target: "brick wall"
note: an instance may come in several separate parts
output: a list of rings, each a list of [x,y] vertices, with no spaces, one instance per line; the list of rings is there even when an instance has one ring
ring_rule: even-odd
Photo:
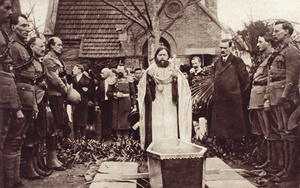
[[[182,17],[176,20],[171,27],[167,30],[167,34],[172,41],[168,41],[171,46],[171,54],[175,54],[172,50],[176,47],[177,56],[185,63],[189,63],[191,55],[199,55],[197,54],[187,54],[186,49],[192,48],[201,49],[206,48],[210,48],[218,50],[219,42],[221,38],[221,29],[196,3],[194,5],[187,7]],[[124,50],[125,54],[130,55],[136,54],[137,55],[141,55],[143,43],[147,38],[147,36],[141,37],[138,42],[132,40],[135,32],[133,31],[139,31],[133,27],[140,27],[134,24],[127,30],[129,31],[128,36],[128,40],[122,45],[127,49]],[[205,0],[205,6],[213,13],[217,13],[217,0]],[[162,11],[160,19],[160,25],[161,31],[170,23],[171,19]],[[139,66],[138,64],[134,66]]]

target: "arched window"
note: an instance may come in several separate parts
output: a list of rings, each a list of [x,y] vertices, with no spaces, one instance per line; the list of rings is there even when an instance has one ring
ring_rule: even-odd
[[[146,41],[145,42],[143,46],[142,53],[144,61],[143,62],[143,69],[144,69],[148,68],[149,64],[148,63],[148,40]],[[159,44],[160,46],[164,46],[168,48],[170,51],[171,52],[172,52],[171,49],[169,42],[165,39],[164,38],[160,38]]]

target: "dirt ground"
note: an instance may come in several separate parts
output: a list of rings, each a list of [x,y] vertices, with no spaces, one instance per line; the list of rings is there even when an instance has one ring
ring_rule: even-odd
[[[90,184],[89,183],[89,182],[85,180],[85,176],[84,175],[91,169],[84,164],[76,164],[71,168],[64,171],[54,171],[49,177],[45,177],[42,179],[36,180],[32,180],[22,179],[23,184],[27,187],[30,188],[49,188],[47,187],[56,188],[88,188]],[[268,182],[268,184],[263,187],[272,188],[297,188],[299,187],[300,179],[300,171],[298,178],[297,176],[293,179],[280,183],[276,183],[278,184]],[[241,166],[234,164],[233,163],[229,161],[224,161],[228,164],[234,168],[248,168],[245,166]],[[254,181],[254,177],[245,177],[250,181]],[[143,181],[139,182],[143,184]],[[144,186],[148,188],[150,186]],[[92,171],[92,176],[94,175]]]
[[[99,168],[101,164],[101,159],[99,163],[93,163],[86,162],[83,164],[74,164],[64,171],[55,171],[48,177],[44,177],[43,179],[33,180],[21,179],[24,185],[29,188],[49,188],[47,187],[54,188],[88,188],[95,174],[95,170]],[[290,179],[284,182],[275,184],[276,183],[267,182],[264,187],[271,188],[298,188],[300,183],[300,168],[298,175],[295,175],[293,179]],[[222,158],[225,163],[226,163],[234,169],[245,169],[249,170],[253,169],[253,166],[248,164],[244,164],[241,160],[229,157],[230,158]],[[148,172],[146,163],[141,163],[145,165],[139,166],[139,172]],[[247,177],[243,176],[251,182],[256,182],[254,176],[250,177],[250,176]],[[137,181],[147,188],[151,187],[144,181]],[[86,178],[90,178],[90,181],[87,181]],[[115,147],[114,145],[111,146]]]
[[[64,171],[54,171],[50,176],[46,177],[42,178],[44,179],[32,180],[22,179],[22,183],[27,187],[30,188],[85,188],[89,186],[89,184],[86,184],[87,182],[84,177],[84,174],[90,169],[83,164],[76,164],[71,168]]]
[[[249,181],[258,185],[260,185],[256,187],[275,188],[300,188],[300,168],[297,175],[296,173],[294,176],[293,176],[281,182],[271,182],[264,178],[260,178],[257,176],[245,175],[245,173],[240,173],[240,175],[241,175]],[[241,164],[235,160],[225,160],[223,159],[226,164],[227,164],[234,169],[240,169],[253,170],[254,168],[252,166],[246,165]],[[259,179],[262,181],[258,181],[262,184],[256,183],[259,182],[255,179]],[[262,182],[266,181],[265,182],[265,183]]]

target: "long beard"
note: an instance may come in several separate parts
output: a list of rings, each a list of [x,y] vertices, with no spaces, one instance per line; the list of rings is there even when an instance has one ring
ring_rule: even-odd
[[[159,67],[163,67],[164,68],[168,67],[169,63],[169,61],[161,60],[160,61],[156,61],[157,66]]]

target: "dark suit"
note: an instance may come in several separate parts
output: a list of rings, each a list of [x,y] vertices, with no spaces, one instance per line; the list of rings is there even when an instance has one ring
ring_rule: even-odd
[[[107,79],[99,78],[98,81],[98,88],[97,93],[96,100],[98,103],[101,110],[101,126],[102,138],[105,139],[110,139],[111,137],[112,132],[111,127],[112,118],[111,105],[111,100],[108,99],[107,94],[106,96],[108,86]]]
[[[73,78],[71,82],[73,84],[73,88],[79,93],[81,97],[81,101],[75,106],[74,105],[75,109],[73,113],[73,117],[74,133],[77,133],[79,127],[86,127],[87,123],[88,113],[88,106],[89,96],[92,94],[93,80],[89,77],[84,74],[81,75],[83,76],[79,79],[81,80],[77,80],[76,76],[74,77]],[[83,87],[87,89],[87,91],[84,91]]]
[[[223,139],[231,139],[236,140],[241,138],[246,135],[246,126],[243,110],[243,95],[249,86],[250,82],[249,75],[246,69],[246,66],[242,59],[231,54],[228,57],[226,62],[222,62],[219,58],[215,63],[213,68],[214,74],[214,91],[213,96],[212,117],[211,128],[210,132],[212,136]]]

